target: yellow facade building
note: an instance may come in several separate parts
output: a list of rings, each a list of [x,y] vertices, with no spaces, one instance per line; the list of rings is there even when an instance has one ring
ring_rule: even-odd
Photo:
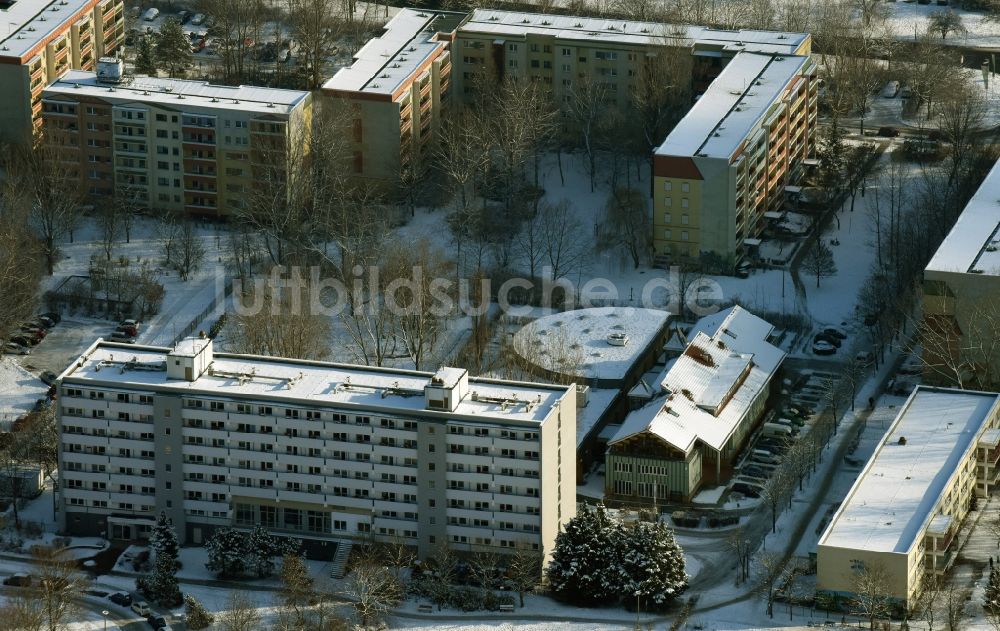
[[[465,14],[402,9],[386,25],[382,34],[366,43],[356,54],[352,65],[340,70],[321,87],[326,105],[343,109],[351,121],[351,172],[356,179],[380,186],[395,184],[413,161],[425,159],[435,132],[441,121],[451,88],[452,63],[449,47],[455,28]]]
[[[16,0],[12,1],[0,2],[0,82],[4,88],[0,93],[0,139],[10,142],[27,143],[40,131],[42,89],[72,69],[93,70],[99,57],[114,55],[124,40],[125,29],[123,4],[121,0]]]
[[[785,187],[796,183],[804,161],[815,151],[818,101],[815,65],[808,56],[759,54],[747,52],[736,55],[659,147],[653,156],[653,246],[658,259],[666,263],[698,259],[708,254],[729,269],[755,256],[767,214],[780,211],[785,198]]]
[[[124,189],[142,207],[212,217],[226,216],[248,206],[255,188],[268,181],[292,179],[306,156],[312,121],[312,98],[309,92],[244,86],[235,87],[214,85],[205,82],[139,76],[122,81],[120,61],[101,60],[102,72],[71,71],[42,92],[44,140],[67,170],[80,178],[81,190],[94,197],[106,197]]]
[[[887,595],[900,608],[912,607],[926,577],[940,575],[953,565],[959,545],[954,539],[969,510],[973,496],[984,497],[998,484],[997,465],[1000,453],[1000,394],[917,386],[900,411],[820,539],[817,548],[817,592],[832,598],[849,600],[856,594],[860,575],[882,575]]]

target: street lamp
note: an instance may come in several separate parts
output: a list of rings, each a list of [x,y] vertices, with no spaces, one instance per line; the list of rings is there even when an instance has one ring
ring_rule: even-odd
[[[109,615],[109,611],[107,610],[102,610],[102,614],[104,623],[104,631],[107,631],[107,616]]]

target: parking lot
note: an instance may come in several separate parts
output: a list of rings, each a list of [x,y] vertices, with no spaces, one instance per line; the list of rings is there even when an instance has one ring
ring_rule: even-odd
[[[98,337],[109,338],[115,327],[115,323],[102,319],[72,316],[64,318],[50,330],[47,336],[30,349],[30,354],[18,357],[20,364],[26,369],[36,374],[47,370],[59,374],[89,346]]]

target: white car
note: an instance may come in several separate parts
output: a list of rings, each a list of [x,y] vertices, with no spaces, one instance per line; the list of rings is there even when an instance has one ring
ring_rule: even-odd
[[[20,355],[30,355],[30,349],[13,342],[8,342],[3,345],[3,354]]]
[[[821,340],[813,342],[812,348],[814,355],[833,355],[836,351],[836,347],[831,343]]]
[[[151,611],[149,605],[144,601],[138,601],[132,603],[131,608],[135,613],[142,617],[146,617],[150,615]]]
[[[206,17],[204,14],[198,13],[193,16],[190,22],[194,26],[200,25],[205,22]]]

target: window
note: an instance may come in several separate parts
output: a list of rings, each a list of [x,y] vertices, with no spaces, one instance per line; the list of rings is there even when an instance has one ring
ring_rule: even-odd
[[[672,190],[672,183],[668,181],[664,181],[664,191],[668,192]]]
[[[689,233],[686,231],[682,231],[681,234],[681,240],[684,241],[688,241],[689,237]]]
[[[512,52],[517,52],[518,48],[518,46],[516,43],[512,43],[508,45],[508,50]]]
[[[569,48],[562,48],[561,51],[562,56],[571,56],[573,51]]]
[[[689,192],[690,188],[690,186],[688,182],[684,182],[681,184],[682,192]]]
[[[689,199],[687,198],[682,198],[681,201],[681,207],[684,208],[688,208],[689,206]]]
[[[667,239],[671,239],[672,237],[672,233],[671,229],[665,229],[664,232],[664,238]]]
[[[672,217],[671,213],[665,213],[664,216],[664,222],[668,224],[673,222],[672,221]]]
[[[689,221],[689,215],[685,213],[681,215],[681,224],[684,225],[688,225]]]

